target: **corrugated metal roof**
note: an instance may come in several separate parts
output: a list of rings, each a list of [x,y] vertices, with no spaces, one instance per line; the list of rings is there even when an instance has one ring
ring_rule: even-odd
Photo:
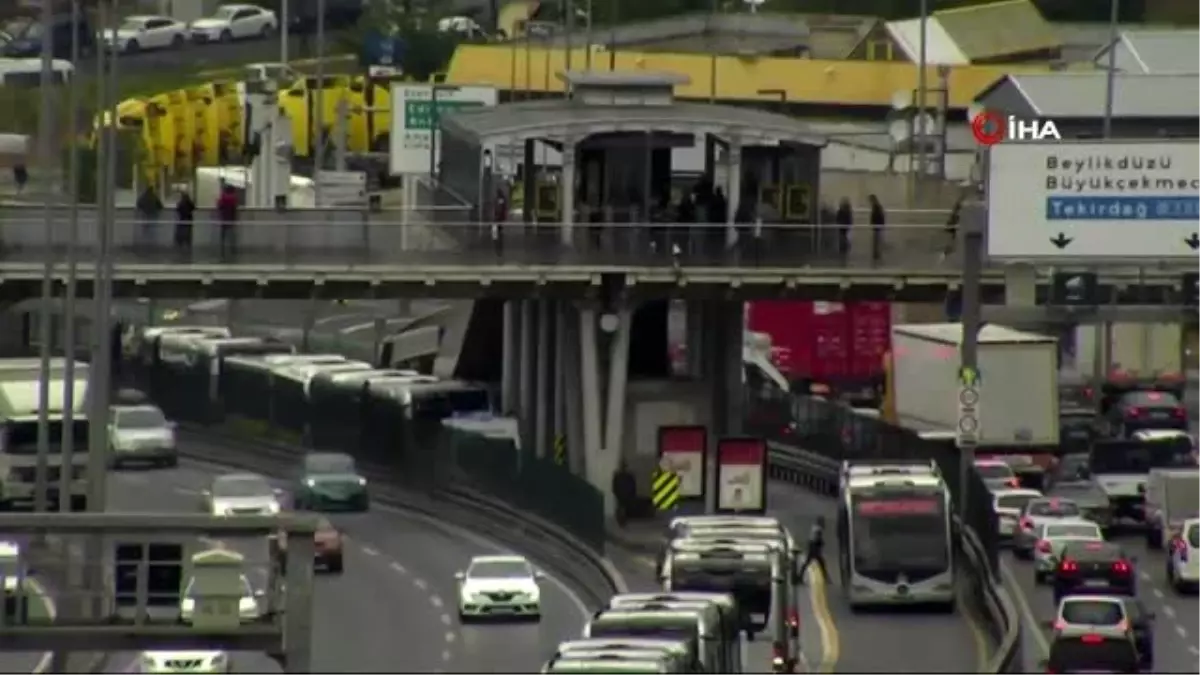
[[[964,54],[973,62],[1031,52],[1061,48],[1062,42],[1052,25],[1046,21],[1034,4],[1028,0],[1007,0],[989,4],[938,11],[932,15]]]
[[[987,93],[1007,82],[1016,87],[1039,115],[1050,117],[1094,118],[1100,116],[1104,108],[1107,85],[1106,72],[1090,73],[1063,73],[1010,75],[980,95],[979,99],[986,99]],[[1115,77],[1113,113],[1115,117],[1134,118],[1200,118],[1197,102],[1200,98],[1200,79],[1191,74],[1149,75],[1121,73]]]
[[[506,104],[479,110],[466,109],[443,117],[444,128],[483,141],[498,137],[547,138],[560,137],[569,131],[578,135],[615,131],[628,132],[681,129],[740,135],[748,145],[779,140],[823,147],[828,143],[825,137],[812,131],[810,126],[794,118],[745,107],[678,102],[668,106],[614,106],[584,105],[574,101],[553,100]]]
[[[608,29],[597,29],[592,32],[592,44],[628,48],[638,46],[650,48],[656,43],[706,36],[724,46],[727,51],[732,43],[734,52],[761,53],[766,49],[800,48],[807,46],[810,30],[805,22],[788,15],[767,13],[745,14],[713,14],[705,13],[669,17],[657,20],[621,25]],[[557,47],[566,46],[568,38],[565,34],[558,34],[547,40],[534,40],[535,44],[549,43]],[[586,39],[583,30],[578,30],[569,37],[571,45],[582,46]],[[700,40],[701,47],[709,46]]]
[[[937,65],[970,65],[971,61],[950,36],[935,17],[929,17],[926,21],[926,63]],[[885,22],[885,29],[896,45],[912,63],[920,63],[920,19],[908,19],[906,20]]]
[[[1200,30],[1156,30],[1147,29],[1123,31],[1120,39],[1144,74],[1181,73],[1200,74],[1200,59],[1196,58],[1200,50]]]

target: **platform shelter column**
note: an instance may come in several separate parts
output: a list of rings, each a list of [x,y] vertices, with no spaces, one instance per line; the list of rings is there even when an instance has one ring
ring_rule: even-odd
[[[605,506],[607,515],[613,515],[615,502],[611,493],[611,478],[620,460],[624,433],[628,356],[632,327],[632,311],[626,304],[619,303],[606,312],[601,312],[595,304],[585,303],[579,306],[580,356],[585,457],[584,462],[587,479],[595,487],[607,496]],[[601,367],[601,346],[607,349],[606,367]]]
[[[561,241],[564,246],[570,246],[573,241],[573,229],[576,211],[576,142],[570,135],[566,135],[562,142],[561,155],[561,177],[559,189],[560,193]]]
[[[727,243],[731,245],[736,241],[737,234],[735,224],[740,204],[742,188],[741,182],[742,172],[742,143],[740,137],[734,136],[728,140],[726,155],[727,174],[726,178],[727,186],[727,212],[726,216],[727,230]]]

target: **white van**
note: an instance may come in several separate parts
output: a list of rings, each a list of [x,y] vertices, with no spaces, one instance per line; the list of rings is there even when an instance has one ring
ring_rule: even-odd
[[[1177,469],[1157,468],[1151,470],[1146,481],[1144,507],[1147,548],[1161,549],[1180,533],[1185,522],[1197,516],[1200,511],[1200,469],[1190,468]]]

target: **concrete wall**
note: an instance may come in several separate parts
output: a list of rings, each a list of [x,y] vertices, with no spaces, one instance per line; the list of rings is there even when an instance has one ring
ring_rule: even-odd
[[[704,382],[655,380],[629,382],[626,400],[626,419],[622,449],[624,458],[638,479],[639,494],[649,494],[651,476],[657,464],[658,429],[662,426],[708,424],[710,401]]]

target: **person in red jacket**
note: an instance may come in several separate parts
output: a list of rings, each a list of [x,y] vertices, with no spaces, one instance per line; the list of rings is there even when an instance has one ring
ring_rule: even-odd
[[[223,184],[220,195],[217,200],[216,207],[219,223],[220,250],[222,258],[230,257],[234,254],[236,247],[236,234],[235,229],[238,218],[239,202],[236,190],[230,184]]]

